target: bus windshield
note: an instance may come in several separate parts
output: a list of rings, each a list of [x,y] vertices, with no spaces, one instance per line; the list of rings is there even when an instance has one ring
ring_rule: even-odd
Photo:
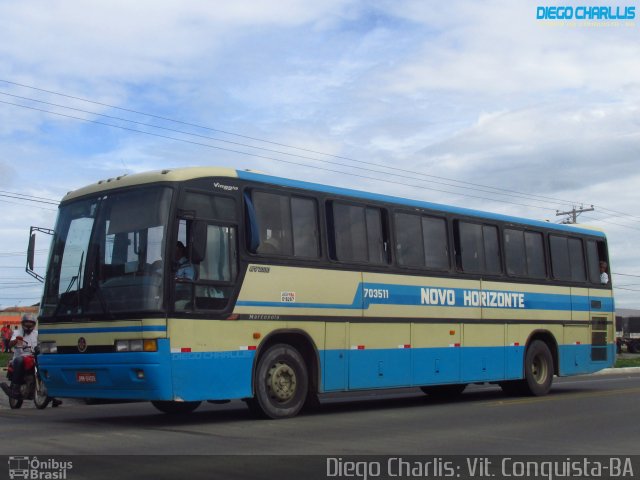
[[[165,246],[172,190],[164,187],[150,187],[131,191],[111,192],[92,198],[75,201],[61,207],[56,225],[45,285],[42,312],[43,317],[98,315],[110,316],[119,312],[158,311],[163,309],[163,283]]]

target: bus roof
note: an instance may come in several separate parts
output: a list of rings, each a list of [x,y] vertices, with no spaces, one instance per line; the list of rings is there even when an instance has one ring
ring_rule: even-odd
[[[446,205],[379,194],[363,191],[301,181],[278,177],[252,171],[244,171],[220,167],[188,167],[182,168],[160,170],[121,176],[104,180],[68,193],[62,200],[64,202],[87,195],[124,187],[162,182],[178,182],[207,177],[218,177],[239,178],[245,180],[294,188],[317,191],[330,194],[377,201],[410,207],[423,208],[461,215],[494,220],[568,232],[585,234],[604,237],[604,233],[599,228],[583,225],[565,225],[553,223]]]

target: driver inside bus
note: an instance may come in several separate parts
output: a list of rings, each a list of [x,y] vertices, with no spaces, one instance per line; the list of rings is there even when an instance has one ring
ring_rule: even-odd
[[[187,253],[186,248],[182,242],[178,240],[176,247],[174,260],[175,260],[176,269],[175,278],[176,280],[191,281],[195,280],[195,269],[188,259],[186,255]]]

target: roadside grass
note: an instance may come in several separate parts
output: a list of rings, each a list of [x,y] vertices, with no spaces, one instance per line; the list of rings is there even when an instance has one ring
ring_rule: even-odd
[[[11,353],[0,353],[0,368],[5,367],[6,367],[8,363],[12,357],[13,354]]]
[[[637,358],[618,358],[614,366],[615,368],[632,367],[640,367],[640,356]]]

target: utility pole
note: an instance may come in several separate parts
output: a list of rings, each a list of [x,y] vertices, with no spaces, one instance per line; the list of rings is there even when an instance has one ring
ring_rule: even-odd
[[[574,206],[571,211],[561,212],[556,209],[556,216],[568,215],[568,218],[565,219],[560,223],[565,224],[576,224],[578,215],[584,212],[593,211],[595,210],[592,204],[590,208],[585,208],[581,204],[579,208]]]

